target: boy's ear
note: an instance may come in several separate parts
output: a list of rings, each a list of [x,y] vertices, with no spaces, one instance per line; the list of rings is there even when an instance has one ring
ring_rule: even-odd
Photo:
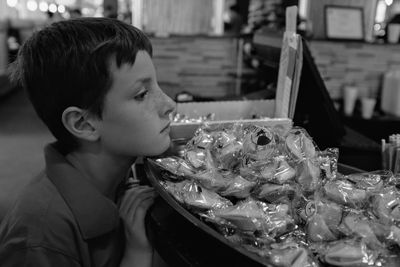
[[[62,114],[62,121],[65,128],[73,135],[77,138],[82,139],[88,141],[97,141],[99,138],[99,134],[90,116],[87,116],[87,112],[81,108],[75,107],[67,107]]]

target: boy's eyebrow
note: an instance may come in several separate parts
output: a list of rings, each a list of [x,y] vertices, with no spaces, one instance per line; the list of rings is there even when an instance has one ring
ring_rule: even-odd
[[[137,83],[146,83],[150,81],[151,81],[152,78],[150,77],[144,77],[137,79],[134,83],[135,86]]]

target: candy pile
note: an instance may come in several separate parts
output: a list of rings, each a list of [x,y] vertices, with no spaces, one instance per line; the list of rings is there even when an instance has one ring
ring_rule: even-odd
[[[236,124],[228,129],[216,126],[200,128],[184,149],[182,158],[175,156],[157,159],[156,164],[162,169],[160,183],[181,204],[215,228],[229,240],[240,245],[264,258],[266,263],[274,266],[396,266],[400,250],[400,178],[387,171],[379,171],[346,175],[337,172],[338,150],[333,148],[321,152],[304,129],[296,127],[285,133],[279,126],[274,128],[253,125],[247,126]]]

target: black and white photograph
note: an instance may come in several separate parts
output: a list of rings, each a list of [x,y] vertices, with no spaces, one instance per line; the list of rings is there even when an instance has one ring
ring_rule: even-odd
[[[400,267],[400,0],[0,0],[0,267],[358,267]]]

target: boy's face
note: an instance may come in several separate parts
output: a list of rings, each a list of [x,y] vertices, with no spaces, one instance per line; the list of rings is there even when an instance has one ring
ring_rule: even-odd
[[[152,156],[160,154],[166,150],[170,146],[169,128],[169,114],[175,110],[175,102],[166,95],[160,88],[157,83],[155,70],[152,60],[147,52],[143,51],[138,51],[134,65],[124,64],[118,69],[115,62],[111,63],[112,85],[105,97],[104,107],[102,115],[102,119],[98,121],[99,130],[101,142],[105,149],[114,154],[126,156]]]

